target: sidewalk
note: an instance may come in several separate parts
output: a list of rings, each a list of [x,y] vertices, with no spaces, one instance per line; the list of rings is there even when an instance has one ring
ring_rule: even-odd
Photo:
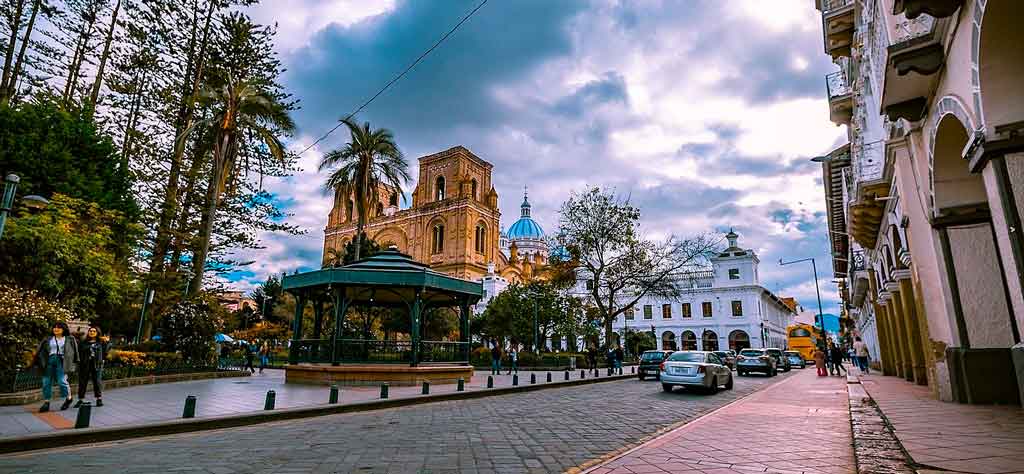
[[[776,473],[856,473],[848,408],[846,377],[817,377],[813,370],[803,370],[788,379],[654,439],[620,457],[586,471],[593,474],[699,473],[712,474],[769,472]]]
[[[1024,473],[1024,410],[1019,407],[967,405],[940,401],[931,398],[927,387],[915,385],[895,377],[876,375],[860,376],[861,383],[891,424],[898,439],[920,469],[930,469],[987,474],[1010,473]]]
[[[213,379],[135,386],[104,391],[104,407],[92,407],[90,427],[116,426],[176,419],[181,418],[185,397],[193,394],[197,399],[196,418],[203,417],[263,411],[267,390],[275,390],[276,408],[286,408],[327,404],[329,396],[329,386],[286,384],[284,380],[284,370],[268,369],[261,375],[256,373],[250,377]],[[59,402],[55,400],[49,413],[38,413],[39,402],[26,405],[0,407],[0,437],[10,437],[73,428],[78,411],[73,408],[63,411],[59,411]],[[340,386],[339,404],[378,399],[380,394],[379,386],[356,387]],[[389,398],[421,397],[421,386],[390,386]],[[489,371],[477,371],[465,387],[466,391],[485,390]],[[537,375],[537,384],[545,384],[547,372],[533,372],[519,371],[519,385],[529,385],[531,372]],[[494,376],[494,387],[511,387],[513,375]],[[457,391],[455,384],[431,385],[431,394]],[[564,381],[564,371],[552,371],[553,382]],[[570,380],[579,379],[580,374],[579,370],[570,372]],[[631,369],[627,365],[623,372],[628,375]],[[90,392],[87,399],[94,402]],[[594,378],[589,373],[586,378]]]

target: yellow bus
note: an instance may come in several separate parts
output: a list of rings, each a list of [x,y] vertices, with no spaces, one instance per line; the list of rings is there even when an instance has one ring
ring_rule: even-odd
[[[788,350],[794,351],[798,351],[805,360],[809,361],[813,360],[813,355],[817,342],[817,328],[811,325],[805,324],[796,324],[787,327],[787,332]]]

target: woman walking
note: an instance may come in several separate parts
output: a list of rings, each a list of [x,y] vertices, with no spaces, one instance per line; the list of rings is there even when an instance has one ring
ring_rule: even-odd
[[[49,412],[53,383],[59,384],[61,396],[65,399],[60,410],[66,410],[71,404],[73,400],[70,393],[70,389],[67,378],[67,374],[75,372],[79,357],[77,340],[72,336],[66,323],[59,322],[52,324],[52,334],[40,343],[33,363],[42,369],[43,373],[42,382],[42,393],[44,401],[38,412]]]
[[[825,363],[826,356],[824,351],[820,347],[815,349],[813,356],[814,361],[818,376],[826,376],[828,375]]]
[[[269,364],[269,359],[270,347],[268,342],[264,341],[260,347],[260,353],[259,351],[260,358],[260,362],[259,373],[262,374],[264,370]]]
[[[94,394],[97,407],[103,406],[102,393],[102,371],[108,348],[109,337],[102,337],[99,328],[95,326],[90,326],[83,341],[79,345],[79,358],[81,368],[78,379],[78,400],[75,404],[75,408],[80,407],[84,400],[89,382],[92,381]]]
[[[860,337],[856,337],[853,346],[857,364],[860,369],[862,375],[869,374],[870,372],[869,362],[870,356],[867,346]]]
[[[245,365],[242,370],[250,370],[251,373],[255,373],[254,360],[256,349],[255,343],[247,343],[243,345],[245,352]]]

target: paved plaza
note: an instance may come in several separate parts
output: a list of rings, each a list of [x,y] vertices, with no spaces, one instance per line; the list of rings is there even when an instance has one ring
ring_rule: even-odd
[[[169,470],[224,474],[237,472],[284,473],[290,472],[441,473],[500,473],[561,472],[641,442],[663,429],[677,426],[770,385],[809,374],[797,371],[774,378],[760,377],[737,378],[734,390],[711,395],[689,392],[663,393],[657,381],[642,382],[634,379],[467,400],[433,403],[401,408],[272,423],[238,428],[82,446],[0,457],[0,472],[36,473],[55,472],[74,465],[76,474],[117,472],[134,473],[164,472]],[[775,392],[779,403],[792,403],[787,393]],[[750,419],[751,427],[770,421],[767,413],[760,419]]]

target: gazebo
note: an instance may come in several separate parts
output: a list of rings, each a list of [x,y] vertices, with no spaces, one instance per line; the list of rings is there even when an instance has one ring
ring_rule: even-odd
[[[287,275],[282,280],[283,289],[295,296],[296,304],[286,377],[288,383],[338,383],[353,385],[387,382],[399,385],[411,385],[426,381],[442,383],[471,378],[469,328],[470,306],[480,300],[483,293],[482,284],[453,277],[431,270],[429,266],[415,261],[393,247],[345,266]],[[400,311],[408,316],[410,338],[405,340],[383,340],[368,338],[342,338],[342,331],[350,308],[382,308]],[[435,341],[422,339],[425,316],[444,307],[459,312],[458,341]],[[312,338],[305,338],[304,333],[306,307],[311,304],[313,308]],[[325,305],[330,305],[329,312],[325,312]]]

